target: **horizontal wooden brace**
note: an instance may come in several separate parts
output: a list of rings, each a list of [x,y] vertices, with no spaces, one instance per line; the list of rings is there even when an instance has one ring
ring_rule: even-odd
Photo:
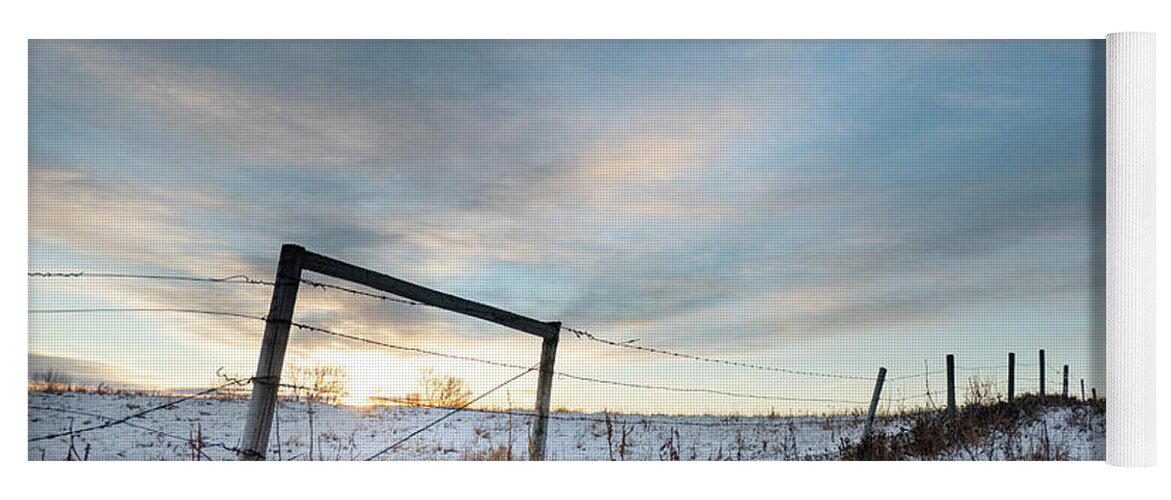
[[[431,306],[471,316],[544,338],[558,338],[560,331],[560,322],[543,322],[507,311],[428,288],[372,271],[325,256],[305,251],[301,261],[303,269],[359,284],[388,293]]]

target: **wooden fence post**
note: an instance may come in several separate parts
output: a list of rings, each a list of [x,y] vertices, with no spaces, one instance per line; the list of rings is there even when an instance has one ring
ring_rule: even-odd
[[[1043,396],[1045,395],[1045,380],[1046,376],[1045,369],[1045,352],[1043,349],[1039,351],[1039,394]]]
[[[1063,365],[1063,386],[1062,394],[1063,398],[1069,398],[1069,365]]]
[[[1081,393],[1081,400],[1084,401],[1086,400],[1086,395],[1084,379],[1080,379]]]
[[[282,245],[269,312],[267,318],[257,369],[253,382],[253,390],[246,421],[241,449],[238,453],[238,458],[244,460],[264,460],[267,448],[276,403],[286,347],[301,276],[304,248],[296,245]]]
[[[885,367],[880,367],[876,381],[876,383],[869,408],[868,417],[864,427],[863,440],[867,439],[871,432],[876,415],[876,411],[881,397],[881,393],[887,371]]]
[[[957,411],[956,404],[955,371],[954,356],[953,354],[948,354],[946,358],[947,372],[947,411],[949,415],[955,415]]]
[[[1013,402],[1015,393],[1015,353],[1010,352],[1008,355],[1008,381],[1007,379],[1008,387],[1007,392],[1008,402]]]
[[[1091,395],[1093,400],[1097,400],[1097,397],[1096,388],[1092,388],[1091,391],[1092,391]]]
[[[536,412],[537,418],[534,424],[530,441],[530,459],[540,461],[546,459],[546,448],[551,397],[551,388],[554,372],[554,366],[560,330],[560,323],[553,323],[556,327],[554,335],[544,337],[540,360],[536,402]]]

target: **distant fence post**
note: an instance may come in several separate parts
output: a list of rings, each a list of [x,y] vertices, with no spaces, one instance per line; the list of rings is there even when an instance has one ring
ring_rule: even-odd
[[[1096,388],[1092,388],[1091,391],[1092,391],[1091,394],[1093,400],[1097,400],[1098,399],[1097,397]]]
[[[947,412],[951,415],[955,415],[957,410],[956,405],[955,371],[954,355],[949,353],[946,358],[947,374]]]
[[[560,323],[554,323],[557,334],[544,337],[540,360],[536,402],[536,414],[537,418],[534,424],[530,441],[530,459],[540,461],[546,459],[546,447],[551,399],[551,388],[554,372],[554,366],[557,347],[559,339]]]
[[[242,445],[237,457],[243,460],[265,460],[273,417],[277,399],[281,372],[302,271],[302,259],[305,249],[296,245],[282,245],[271,302],[260,352],[257,370],[253,382],[253,389],[245,426]]]
[[[1063,386],[1062,394],[1063,398],[1069,398],[1069,365],[1063,365]]]
[[[869,408],[868,417],[864,427],[863,440],[866,440],[870,435],[876,415],[876,411],[879,403],[884,382],[887,371],[885,367],[880,367],[877,378],[876,383]]]
[[[1081,400],[1084,401],[1086,400],[1086,395],[1084,379],[1080,379],[1081,393]]]
[[[1039,392],[1041,396],[1045,395],[1045,380],[1046,376],[1045,369],[1045,352],[1043,349],[1039,351]]]
[[[1009,403],[1013,402],[1015,393],[1015,353],[1010,352],[1008,355],[1008,384],[1007,395]]]

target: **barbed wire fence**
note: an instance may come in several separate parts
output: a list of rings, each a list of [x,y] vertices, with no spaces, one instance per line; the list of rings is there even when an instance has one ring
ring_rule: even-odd
[[[365,459],[377,459],[456,414],[465,411],[535,418],[536,412],[512,409],[477,408],[472,405],[535,370],[536,366],[527,367],[517,364],[396,344],[296,321],[289,321],[290,326],[305,332],[326,335],[380,348],[523,371],[456,407],[437,406],[407,399],[383,397],[379,400],[402,406],[450,410]],[[121,417],[116,417],[78,410],[29,404],[30,410],[81,415],[99,419],[105,423],[28,438],[29,443],[76,436],[122,425],[142,430],[167,439],[186,442],[201,458],[212,460],[203,449],[214,448],[233,453],[244,452],[238,446],[204,439],[188,438],[131,422],[151,413],[217,394],[227,389],[251,385],[256,379],[232,377],[216,372],[226,382],[206,390],[170,399],[158,405]],[[874,377],[851,374],[781,367],[721,358],[638,344],[636,339],[618,341],[605,338],[581,328],[562,326],[563,330],[586,342],[616,348],[708,364],[804,377],[831,379],[840,382],[873,382]],[[555,377],[589,383],[641,390],[715,395],[724,397],[850,407],[857,411],[872,402],[833,398],[798,397],[731,391],[707,387],[689,387],[608,379],[554,370]],[[274,287],[276,282],[254,279],[242,274],[219,277],[200,277],[176,275],[77,271],[73,272],[28,272],[29,278],[52,278],[73,279],[86,278],[159,280],[196,283],[248,285]],[[164,313],[205,315],[266,322],[270,319],[261,315],[191,308],[159,307],[93,307],[87,308],[29,309],[31,315],[69,314]],[[410,306],[433,307],[427,304],[389,295],[309,279],[301,278],[300,282],[313,288]],[[761,425],[761,422],[695,421],[638,416],[635,420],[639,423],[704,427],[719,427],[731,425]],[[929,386],[925,392],[893,397],[888,390],[881,400],[885,405],[915,403],[914,408],[932,408],[934,395]],[[915,382],[947,372],[947,369],[926,370],[885,378],[888,383]],[[600,417],[584,414],[554,414],[547,415],[550,420],[608,423],[609,414]],[[957,366],[958,371],[981,373],[985,370],[1003,369],[1005,365]],[[310,391],[315,388],[280,382],[281,388]],[[993,379],[984,382],[1002,385],[1004,379]],[[1037,363],[1016,363],[1017,367],[1037,366]],[[1060,381],[1060,370],[1050,365]]]

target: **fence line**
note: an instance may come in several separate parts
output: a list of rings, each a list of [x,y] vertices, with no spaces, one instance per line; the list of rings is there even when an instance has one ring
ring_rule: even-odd
[[[537,368],[486,359],[393,344],[303,323],[287,320],[289,325],[300,330],[332,336],[384,348],[523,371],[456,408],[444,408],[451,411],[419,428],[366,459],[370,461],[379,457],[457,413],[467,411],[536,417],[536,413],[474,408],[470,406]],[[637,340],[617,341],[602,338],[582,329],[561,327],[580,339],[609,346],[714,364],[794,375],[858,381],[871,381],[870,377],[818,371],[793,369],[725,359],[635,344]],[[75,410],[29,405],[30,409],[78,414],[106,420],[103,424],[30,438],[30,443],[125,425],[190,443],[191,439],[132,423],[133,419],[235,386],[250,385],[256,377],[244,379],[219,375],[228,381],[216,387],[174,399],[121,418],[117,418]],[[865,406],[867,402],[828,398],[804,398],[734,392],[700,387],[681,387],[610,380],[563,372],[553,371],[559,378],[621,387],[683,393],[698,393],[763,400]],[[98,278],[159,280],[275,286],[274,282],[253,279],[243,274],[220,278],[171,275],[94,272],[77,272],[28,272],[29,278]],[[140,312],[161,312],[197,314],[263,321],[270,321],[267,317],[240,313],[186,308],[141,307],[127,308],[29,309],[28,314],[62,314]],[[423,303],[398,297],[302,278],[300,282],[312,287],[414,306],[428,306]],[[760,425],[761,422],[699,422],[638,416],[639,423],[660,423],[670,425],[720,426],[731,425]],[[607,412],[602,418],[583,415],[549,415],[549,419],[601,422],[611,421]],[[888,396],[880,398],[888,404],[919,400],[933,397],[932,391],[896,398]],[[924,371],[890,378],[894,382],[944,373],[946,369]],[[957,366],[960,370],[977,371],[1007,368],[1004,364],[976,366]],[[385,401],[427,408],[441,408],[393,398],[380,398]],[[241,450],[222,443],[206,443],[201,440],[201,444],[236,452]],[[309,390],[313,388],[281,383],[280,387]],[[1050,365],[1050,371],[1061,377],[1062,371],[1055,365]],[[1039,363],[1016,363],[1017,367],[1039,366]],[[995,379],[987,382],[997,385],[1006,381]],[[211,459],[199,449],[200,455]]]
[[[619,342],[598,337],[591,333],[582,329],[563,326],[563,330],[573,333],[575,337],[606,345],[704,362],[795,375],[871,382],[872,377],[805,370],[790,369],[716,358],[633,344],[629,341]],[[275,282],[256,280],[242,274],[220,278],[162,275],[92,272],[81,271],[79,272],[28,272],[29,277],[82,278],[88,277],[103,278],[128,278],[173,280],[197,282],[234,283],[275,286]],[[426,304],[382,293],[369,292],[350,287],[304,278],[299,278],[300,282],[314,288],[338,291],[364,297],[414,306],[428,306]],[[925,373],[920,373],[891,378],[891,380],[921,376]],[[179,309],[171,312],[186,312]],[[355,337],[353,340],[364,341]],[[516,365],[506,367],[516,368]]]
[[[562,326],[563,330],[569,331],[579,338],[614,347],[619,347],[704,362],[767,371],[814,377],[843,379],[847,380],[870,381],[871,377],[775,367],[745,362],[728,360],[633,344],[629,341],[625,342],[617,342],[598,337],[585,330]],[[233,283],[274,286],[275,282],[252,279],[243,274],[220,278],[196,277],[184,276],[93,272],[80,272],[28,272],[29,277],[53,278],[126,278],[172,280],[196,282]],[[359,296],[415,306],[426,306],[426,304],[382,293],[369,292],[350,287],[300,277],[299,282],[315,288],[339,291]]]
[[[614,381],[570,374],[562,372],[554,372],[560,377],[587,382],[634,388],[686,393],[703,393],[733,397],[778,401],[823,403],[857,405],[864,405],[866,402],[826,398],[804,398],[777,396],[759,395],[702,388],[684,388],[668,386],[645,384]]]
[[[562,329],[573,333],[578,338],[615,347],[619,347],[705,362],[775,372],[816,377],[870,381],[871,377],[838,374],[781,368],[736,361],[732,361],[650,347],[633,344],[634,340],[619,342],[600,338],[584,330],[563,326]]]
[[[760,424],[753,422],[680,422],[643,415],[637,415],[640,423],[645,422],[677,425],[698,426],[753,425]],[[430,409],[453,409],[449,406],[437,405],[410,399],[383,397],[377,397],[378,401],[393,403],[402,406]],[[505,410],[485,408],[464,407],[461,411],[509,415],[525,417],[534,417],[538,416],[531,410]],[[581,416],[558,415],[551,412],[548,418],[558,420],[604,422],[604,418]],[[318,390],[311,387],[286,383],[279,383],[279,387],[309,392]],[[899,402],[923,397],[925,393],[920,395],[889,399],[889,401]],[[609,415],[629,415],[621,413],[611,413],[604,410],[602,413]],[[766,416],[745,417],[748,418],[770,418]],[[679,416],[679,418],[686,418],[686,416]],[[729,416],[728,418],[742,418]]]
[[[926,371],[910,374],[904,375],[897,377],[890,378],[889,381],[899,381],[908,379],[934,375],[946,372],[946,369],[940,369],[938,370],[932,370]]]
[[[373,460],[436,425],[448,418],[466,409],[481,399],[504,387],[510,383],[530,373],[540,365],[538,364],[528,368],[520,373],[477,396],[461,406],[438,418],[411,433],[376,453],[365,459],[367,461]]]
[[[704,388],[679,387],[618,381],[580,375],[554,370],[555,375],[564,378],[586,382],[632,388],[683,393],[701,393],[740,398],[779,401],[864,405],[864,402],[827,398],[804,398],[743,393]],[[475,362],[498,367],[526,370],[525,366],[473,357],[438,352],[420,348],[401,346],[298,322],[290,322],[290,325],[299,329],[338,337],[391,349],[406,351],[451,359]],[[263,321],[268,321],[265,317],[238,313],[192,309],[168,308],[94,308],[90,309],[43,309],[29,310],[29,314],[59,314],[102,312],[173,312],[231,317]]]
[[[174,406],[207,395],[218,392],[232,385],[242,385],[239,380],[232,380],[224,384],[202,391],[196,393],[171,400],[161,404],[118,419],[112,420],[107,423],[70,431],[45,435],[28,439],[28,442],[35,442],[94,431],[128,423],[130,420],[141,417],[150,413]]]
[[[80,271],[78,272],[29,272],[27,277],[34,278],[114,278],[160,280],[218,283],[250,284],[255,285],[275,286],[275,282],[253,279],[243,274],[233,275],[221,278],[174,275],[143,274],[127,273],[95,272]]]
[[[106,420],[110,422],[116,421],[116,418],[100,414],[70,409],[32,405],[28,405],[29,409],[81,415]],[[193,439],[189,437],[184,437],[161,430],[145,426],[130,422],[125,422],[121,425],[138,429],[171,439],[188,443],[193,443]],[[234,452],[239,452],[237,448],[225,444],[221,442],[211,442],[204,440],[200,440],[200,446],[192,448],[197,450],[200,455],[210,461],[214,461],[213,458],[205,453],[202,448],[206,447],[221,448],[227,451]]]
[[[416,306],[429,306],[426,304],[386,294],[369,292],[339,285],[326,283],[304,278],[300,278],[300,282],[310,286],[316,288],[340,291],[360,296],[386,301]]]
[[[32,309],[28,310],[28,314],[70,314],[103,313],[144,312],[165,312],[194,314],[229,317],[254,320],[266,321],[266,317],[240,313],[184,308],[76,308],[70,309]]]

